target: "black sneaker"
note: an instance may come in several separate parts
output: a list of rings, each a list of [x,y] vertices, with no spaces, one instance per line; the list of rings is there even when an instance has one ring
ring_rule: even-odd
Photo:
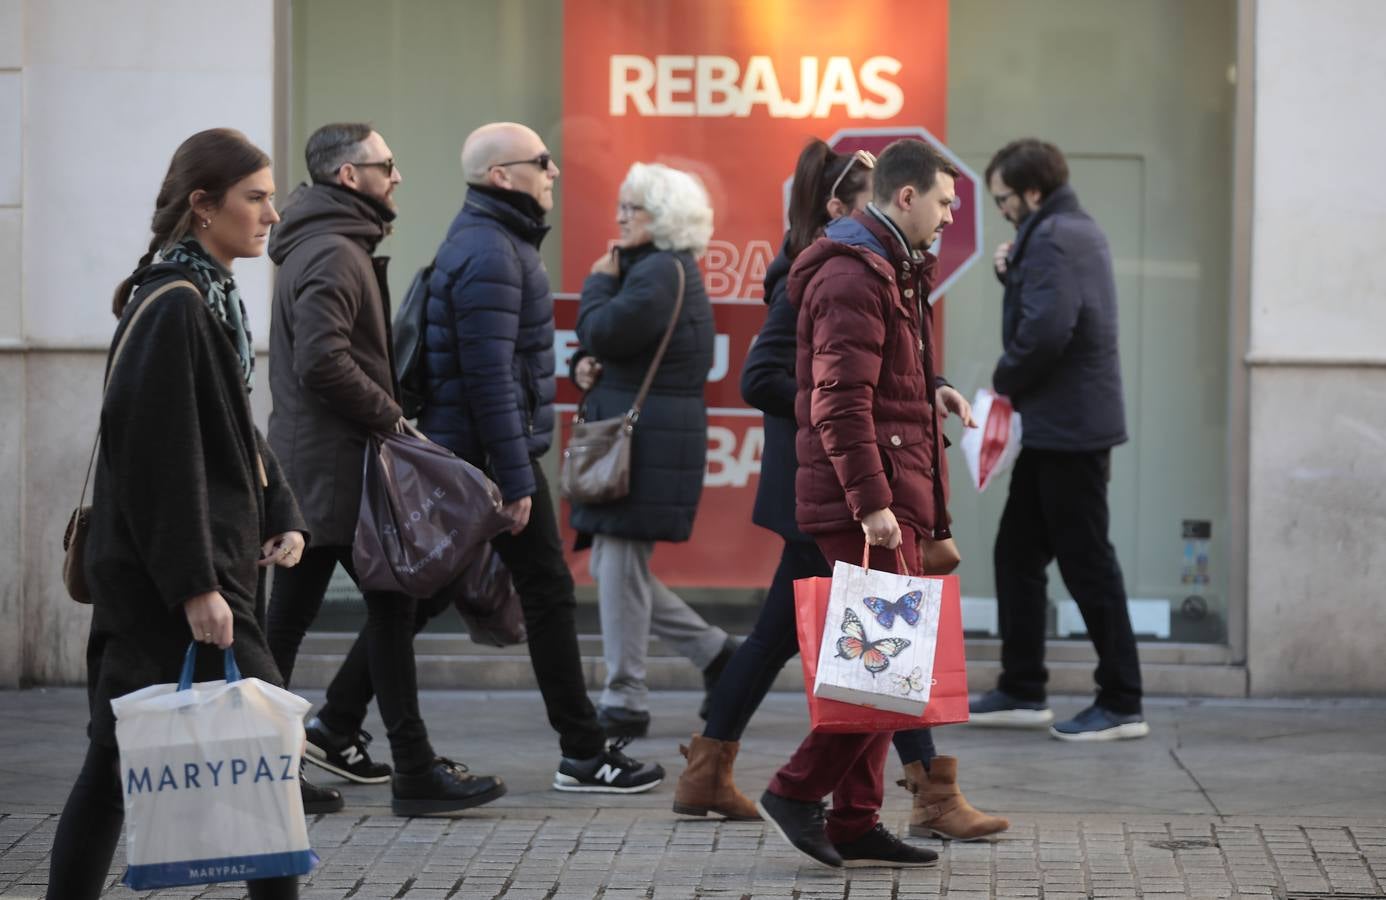
[[[891,833],[882,824],[878,823],[869,831],[854,841],[833,845],[846,865],[851,867],[870,866],[932,866],[938,863],[938,854],[933,851],[909,845]]]
[[[725,667],[732,658],[740,644],[728,636],[720,652],[714,659],[702,672],[705,689],[705,694],[698,712],[699,716],[703,721],[707,721],[710,711],[711,695],[717,684]]]
[[[331,732],[316,717],[306,724],[306,759],[320,768],[353,782],[361,784],[381,784],[389,781],[392,771],[389,765],[372,761],[365,750],[373,738],[362,729],[354,739]]]
[[[398,816],[447,815],[488,803],[506,794],[506,786],[500,778],[495,776],[479,776],[470,774],[466,765],[439,757],[429,767],[418,773],[394,773],[392,779],[392,812]]]
[[[305,815],[331,814],[344,809],[344,800],[339,791],[314,785],[310,782],[300,772],[300,785],[303,808]]]
[[[1054,716],[1047,703],[1022,700],[995,688],[969,703],[969,724],[981,726],[1014,727],[1023,728],[1027,727],[1042,728],[1053,722]]]
[[[650,719],[648,711],[627,709],[623,707],[612,707],[598,706],[597,711],[598,723],[608,738],[616,739],[621,738],[625,739],[644,737],[648,734]]]
[[[638,793],[648,791],[661,783],[665,773],[661,766],[651,763],[642,763],[628,757],[621,752],[627,743],[628,739],[614,741],[602,753],[585,760],[563,757],[553,779],[552,787],[558,791],[608,793]]]
[[[777,795],[766,790],[755,806],[786,842],[816,862],[829,867],[843,867],[844,860],[826,836],[825,829],[826,815],[824,802],[797,801]]]

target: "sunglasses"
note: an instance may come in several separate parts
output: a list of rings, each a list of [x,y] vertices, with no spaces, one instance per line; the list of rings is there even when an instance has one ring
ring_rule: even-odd
[[[396,169],[396,164],[394,158],[389,158],[381,161],[372,161],[354,162],[349,164],[359,167],[375,167],[384,169],[386,176],[391,177],[394,173]]]
[[[493,166],[504,167],[515,165],[531,164],[536,166],[542,171],[548,171],[553,161],[552,155],[548,152],[544,152],[533,158],[494,163]]]
[[[873,154],[865,150],[857,150],[852,155],[845,167],[832,184],[829,194],[829,198],[837,196],[838,189],[853,166],[859,163],[868,170],[874,169],[876,158]]]

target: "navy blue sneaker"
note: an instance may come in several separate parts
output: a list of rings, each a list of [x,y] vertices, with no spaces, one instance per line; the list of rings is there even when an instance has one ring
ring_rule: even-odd
[[[1149,727],[1141,714],[1119,714],[1093,703],[1070,720],[1054,724],[1050,729],[1051,737],[1067,741],[1105,741],[1143,738],[1149,734]]]
[[[969,704],[969,723],[982,726],[1036,728],[1041,728],[1053,722],[1054,715],[1046,703],[1021,700],[995,688]]]

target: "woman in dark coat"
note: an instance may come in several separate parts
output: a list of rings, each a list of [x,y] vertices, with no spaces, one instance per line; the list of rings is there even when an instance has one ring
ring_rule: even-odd
[[[296,564],[305,546],[302,518],[271,451],[253,422],[248,397],[254,374],[253,340],[230,268],[235,258],[260,256],[277,215],[272,204],[274,188],[269,158],[237,131],[217,128],[191,136],[177,149],[158,196],[149,251],[114,294],[115,348],[144,303],[151,302],[107,374],[85,569],[94,604],[87,654],[90,709],[89,751],[59,823],[53,848],[48,897],[57,900],[99,897],[120,834],[123,808],[111,699],[147,686],[176,681],[190,640],[234,650],[242,674],[281,684],[263,633],[265,569]],[[251,898],[297,898],[297,878],[290,876],[247,882]],[[221,653],[201,652],[195,678],[199,681],[222,678]],[[151,299],[161,286],[191,281]]]
[[[707,433],[704,385],[712,362],[715,331],[711,309],[695,257],[703,252],[712,233],[712,214],[704,188],[692,175],[657,164],[634,164],[621,187],[617,221],[621,236],[614,251],[597,259],[583,288],[576,329],[582,350],[574,369],[579,387],[591,387],[584,400],[583,415],[590,421],[621,416],[631,407],[678,305],[677,322],[632,435],[630,493],[622,500],[598,505],[574,505],[570,524],[581,534],[592,536],[591,572],[597,583],[607,677],[597,714],[609,736],[634,737],[645,735],[649,723],[645,659],[650,633],[654,631],[713,679],[730,654],[726,632],[709,624],[651,573],[648,562],[656,541],[682,542],[689,539],[702,489]],[[681,271],[683,284],[682,304],[677,303]]]

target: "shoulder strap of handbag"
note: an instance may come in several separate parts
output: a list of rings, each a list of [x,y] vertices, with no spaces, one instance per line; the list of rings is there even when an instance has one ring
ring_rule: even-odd
[[[678,285],[675,304],[671,318],[630,409],[625,416],[632,426],[637,420],[660,364],[670,342],[680,316],[685,292],[685,271],[680,258],[676,254],[673,259],[677,272],[677,281]]]
[[[175,289],[186,287],[196,291],[196,286],[188,280],[178,279],[162,286],[149,295],[134,311],[113,353],[103,381],[103,398],[118,359],[136,323],[141,316],[158,298]],[[99,423],[85,476],[78,508],[85,504],[85,499],[94,465],[101,435],[101,427]]]

